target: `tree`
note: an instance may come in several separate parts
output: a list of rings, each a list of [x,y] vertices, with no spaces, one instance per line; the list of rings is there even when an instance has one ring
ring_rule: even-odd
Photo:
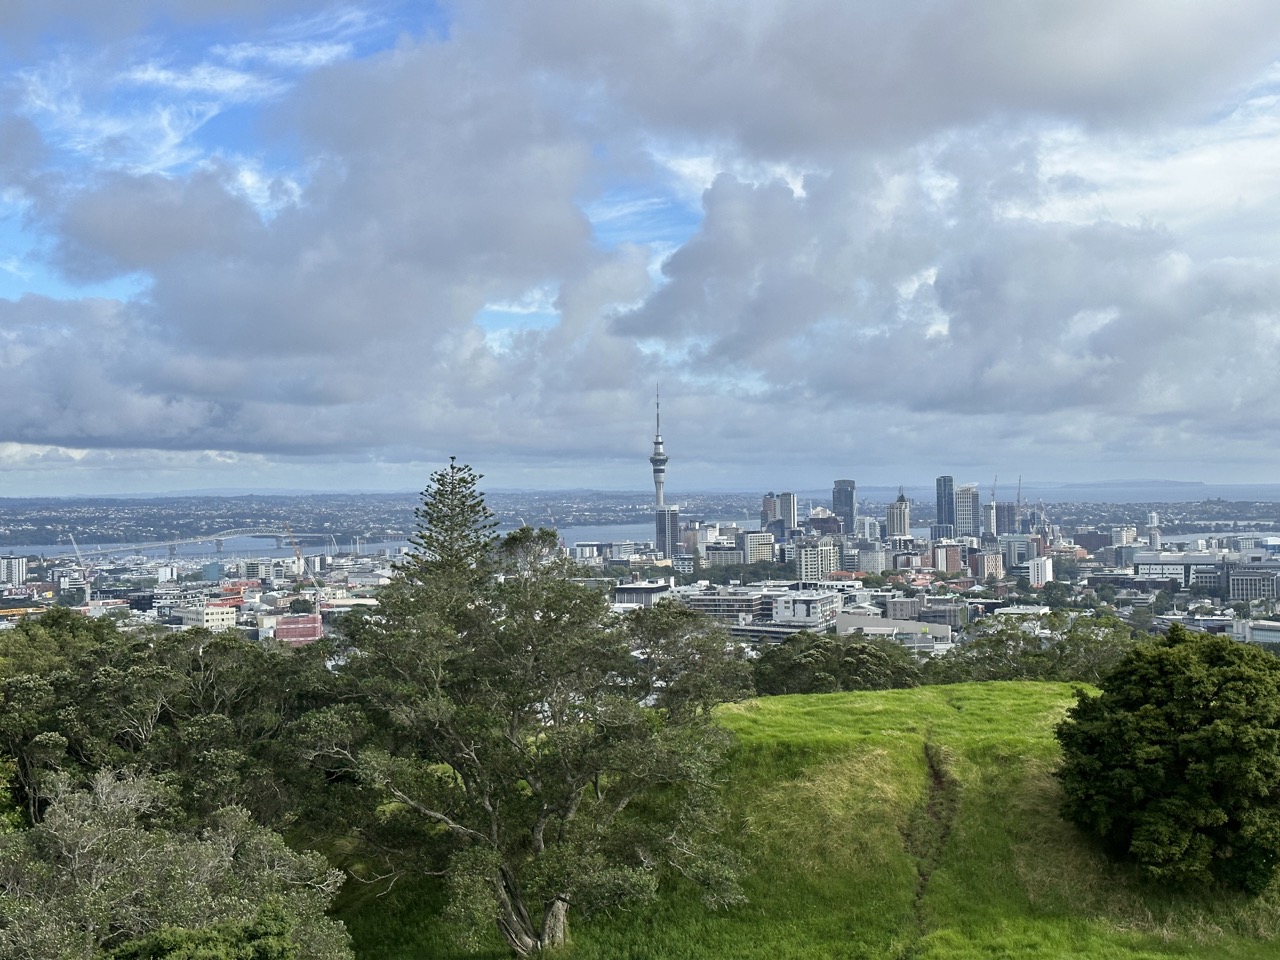
[[[801,631],[776,644],[765,644],[751,665],[757,694],[769,695],[891,689],[915,686],[920,682],[920,667],[914,656],[902,645],[889,641],[866,638],[859,633],[849,637],[838,637]]]
[[[1099,682],[1136,644],[1131,628],[1117,618],[1105,615],[1069,614],[1065,611],[1054,611],[1044,617],[988,618],[970,640],[925,663],[924,672],[927,681],[942,683],[997,680],[1042,680]]]
[[[230,946],[237,940],[247,949],[227,956],[283,960],[293,956],[330,960],[349,960],[351,955],[344,928],[324,915],[343,878],[317,854],[292,852],[280,836],[254,824],[245,811],[229,807],[210,816],[197,833],[171,821],[165,790],[154,780],[103,770],[96,774],[87,790],[75,787],[66,776],[59,779],[44,819],[34,827],[0,837],[0,955],[13,960],[78,960],[122,947],[125,957],[185,956],[175,948],[183,941]],[[219,954],[188,951],[186,957],[215,957]],[[138,952],[151,940],[151,952]],[[247,951],[255,939],[257,954]],[[169,953],[158,952],[168,940]]]
[[[0,753],[12,759],[12,789],[31,823],[38,821],[52,775],[61,771],[87,782],[99,768],[135,767],[164,776],[192,820],[234,803],[249,809],[264,823],[280,824],[297,814],[300,803],[320,802],[316,772],[299,763],[289,725],[328,700],[334,680],[324,661],[324,651],[308,648],[290,653],[265,648],[235,632],[216,634],[201,630],[154,634],[123,634],[112,624],[89,620],[67,611],[53,611],[33,621],[24,621],[25,635],[37,641],[31,651],[15,650],[5,662],[10,675],[0,677]]]
[[[1058,609],[1073,605],[1074,597],[1074,590],[1070,584],[1062,581],[1054,580],[1046,582],[1042,590],[1042,597],[1045,604],[1054,609]]]
[[[569,911],[635,903],[654,896],[661,873],[673,869],[699,882],[714,905],[737,897],[730,853],[716,840],[716,774],[728,744],[712,721],[710,708],[747,690],[746,669],[723,633],[681,607],[669,605],[613,619],[601,594],[569,581],[552,532],[523,529],[498,541],[474,472],[451,461],[426,487],[412,555],[381,595],[377,614],[347,624],[348,655],[342,674],[352,682],[353,700],[315,715],[311,756],[335,777],[353,775],[387,802],[381,809],[407,818],[432,834],[450,882],[449,916],[468,931],[494,924],[521,957],[562,945],[567,937]]]
[[[1268,886],[1280,861],[1280,660],[1261,650],[1226,637],[1190,633],[1173,624],[1166,639],[1137,647],[1101,682],[1100,696],[1082,694],[1056,732],[1065,757],[1058,775],[1064,789],[1063,817],[1101,838],[1112,853],[1134,860],[1152,880],[1180,883],[1220,882],[1256,895]]]
[[[297,925],[280,908],[267,905],[249,922],[228,921],[201,928],[166,927],[116,948],[107,955],[107,960],[296,960],[299,956],[296,942],[290,937]]]

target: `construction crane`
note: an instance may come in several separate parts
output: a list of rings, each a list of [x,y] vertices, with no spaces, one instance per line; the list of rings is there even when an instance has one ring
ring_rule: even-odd
[[[74,551],[80,566],[82,576],[84,580],[84,590],[85,592],[84,601],[87,606],[91,599],[91,580],[95,570],[87,564],[78,545],[73,534],[68,532]]]
[[[319,603],[320,587],[314,575],[310,570],[287,520],[284,524],[284,528],[294,552],[295,560],[295,587],[300,591],[304,581],[309,579],[315,594],[316,611],[319,611]]]

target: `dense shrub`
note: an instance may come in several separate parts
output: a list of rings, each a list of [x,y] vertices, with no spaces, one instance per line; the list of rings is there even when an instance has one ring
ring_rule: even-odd
[[[1269,884],[1280,861],[1280,660],[1263,651],[1225,637],[1188,633],[1176,625],[1165,640],[1133,649],[1101,683],[1100,696],[1082,695],[1056,732],[1065,756],[1059,775],[1064,789],[1063,814],[1067,819],[1100,837],[1114,854],[1132,859],[1152,879],[1180,883],[1220,882],[1256,895]]]

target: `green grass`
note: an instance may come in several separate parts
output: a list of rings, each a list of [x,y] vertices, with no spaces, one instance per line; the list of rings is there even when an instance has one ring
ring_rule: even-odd
[[[1051,731],[1074,699],[1068,684],[986,683],[873,693],[767,698],[725,708],[721,717],[738,736],[727,784],[739,844],[749,864],[746,905],[715,913],[703,909],[693,889],[672,889],[657,905],[632,913],[571,920],[573,960],[692,960],[696,958],[898,958],[918,960],[1216,958],[1272,958],[1280,947],[1280,892],[1252,900],[1222,892],[1183,894],[1142,883],[1131,870],[1109,863],[1090,842],[1057,817],[1056,746]],[[399,882],[389,895],[349,883],[340,910],[363,960],[465,957],[438,922],[439,888],[429,881]],[[481,957],[508,956],[496,941]]]

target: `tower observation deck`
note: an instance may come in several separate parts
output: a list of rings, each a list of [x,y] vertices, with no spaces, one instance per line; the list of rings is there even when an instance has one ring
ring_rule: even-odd
[[[652,466],[653,479],[655,488],[656,506],[660,508],[664,506],[664,486],[666,465],[669,459],[663,448],[660,420],[660,400],[655,394],[656,429],[653,444],[653,453],[649,459]]]

